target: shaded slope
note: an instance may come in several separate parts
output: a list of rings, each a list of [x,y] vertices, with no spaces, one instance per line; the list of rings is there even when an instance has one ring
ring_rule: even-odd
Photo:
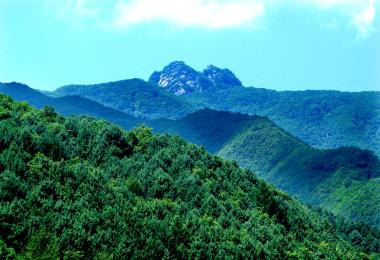
[[[51,93],[51,95],[59,96],[74,95],[78,95],[95,101],[107,106],[138,117],[156,118],[160,117],[173,118],[181,117],[194,110],[187,102],[172,94],[151,84],[139,79],[133,79],[93,85],[71,85],[62,87]]]
[[[152,135],[148,129],[141,128],[128,132],[108,123],[84,117],[78,118],[62,118],[49,108],[38,110],[0,95],[0,224],[0,258],[85,259],[168,258],[172,259],[225,257],[274,259],[285,258],[364,258],[370,256],[364,252],[380,251],[379,234],[367,227],[335,223],[311,210],[256,178],[253,174],[210,154],[178,137]]]
[[[219,89],[213,91],[195,92],[183,97],[199,109],[204,107],[249,114],[266,116],[294,136],[313,146],[323,148],[334,148],[342,146],[354,146],[372,150],[380,156],[380,92],[359,92],[355,93],[332,91],[275,91],[266,89],[235,87]]]
[[[141,122],[140,120],[114,109],[106,107],[101,104],[79,96],[68,96],[56,98],[50,97],[43,94],[23,84],[17,83],[0,83],[0,93],[6,94],[19,101],[25,101],[38,108],[41,108],[48,105],[54,107],[59,112],[65,115],[86,115],[95,117],[105,119],[118,124],[128,129],[130,129]]]
[[[50,102],[51,102],[51,98],[50,98],[43,94],[31,88],[24,84],[15,82],[10,82],[12,83],[0,83],[0,93],[2,93],[10,96],[14,99],[20,101],[26,101],[30,104],[36,107],[41,107]]]
[[[169,120],[163,119],[148,121],[148,125],[152,126],[156,131],[181,135],[193,143],[204,146],[209,151],[215,153],[234,135],[244,130],[252,121],[261,117],[253,117],[241,114],[219,111],[208,109],[203,109],[190,114],[178,120]]]

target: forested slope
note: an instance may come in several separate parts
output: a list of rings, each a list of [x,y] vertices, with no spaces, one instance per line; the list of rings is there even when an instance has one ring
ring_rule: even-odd
[[[243,115],[238,113],[234,113],[205,109],[194,113],[178,120],[161,120],[150,124],[158,131],[178,134],[190,141],[203,146],[208,150],[219,155],[224,158],[236,160],[240,166],[246,167],[258,173],[261,177],[291,194],[299,197],[302,201],[329,209],[336,214],[355,220],[363,221],[380,227],[380,161],[372,152],[352,147],[324,150],[315,149],[294,137],[264,117]]]
[[[246,114],[266,116],[282,128],[294,136],[315,147],[322,148],[335,148],[343,146],[355,146],[364,149],[370,149],[380,156],[380,92],[350,92],[328,91],[278,91],[248,87],[230,87],[192,93],[183,97],[196,108],[209,108],[227,111],[238,112]]]
[[[48,97],[24,85],[16,83],[0,84],[0,91],[9,93],[17,99],[29,101],[36,106],[52,105],[62,114],[89,115],[105,119],[122,126],[126,129],[131,129],[141,123],[145,123],[161,133],[175,133],[179,134],[195,144],[202,145],[209,151],[225,158],[236,160],[240,166],[246,167],[258,173],[268,181],[293,195],[298,196],[302,201],[328,209],[336,214],[375,225],[380,227],[380,199],[379,166],[378,160],[371,152],[353,148],[343,148],[323,151],[312,148],[275,125],[265,117],[253,116],[207,109],[190,114],[183,118],[176,120],[161,119],[157,120],[138,119],[124,113],[79,96],[67,96],[56,98]],[[107,92],[107,88],[117,90],[116,83],[110,83],[110,85],[98,86],[104,88],[104,96]],[[130,82],[121,88],[127,89],[131,88]],[[94,91],[88,86],[78,88]],[[257,98],[265,99],[262,94],[258,94]],[[359,164],[350,163],[357,161],[363,162]],[[320,101],[327,104],[331,101]],[[262,91],[267,94],[267,89]]]
[[[0,253],[1,258],[86,259],[161,258],[199,258],[222,257],[279,259],[284,258],[367,258],[371,252],[380,252],[379,234],[364,225],[338,223],[306,207],[258,179],[251,172],[238,168],[235,164],[211,155],[204,150],[179,138],[166,135],[154,135],[146,127],[127,132],[116,126],[86,117],[76,118],[63,118],[47,107],[39,111],[23,103],[14,102],[7,97],[0,94]]]

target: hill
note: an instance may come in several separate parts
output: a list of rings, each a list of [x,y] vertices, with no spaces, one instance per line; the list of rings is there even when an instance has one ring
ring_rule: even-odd
[[[380,208],[380,161],[372,152],[352,147],[344,147],[335,149],[323,150],[315,149],[294,137],[264,117],[243,115],[238,113],[234,113],[205,109],[194,113],[178,120],[161,120],[150,124],[158,131],[181,135],[191,142],[204,146],[207,150],[219,155],[224,158],[236,160],[239,165],[253,170],[266,180],[289,193],[298,197],[304,202],[325,208],[336,214],[375,225],[380,227],[380,212],[376,209]]]
[[[35,90],[24,84],[15,82],[10,82],[12,83],[0,83],[0,93],[2,93],[12,97],[13,99],[21,101],[26,101],[31,105],[35,106],[36,107],[41,107],[51,102],[51,98],[50,98],[43,94]]]
[[[179,97],[142,80],[138,79],[127,80],[91,85],[71,85],[62,87],[49,94],[56,96],[78,95],[100,103],[106,106],[126,113],[137,117],[150,118],[156,118],[160,117],[171,118],[176,118],[184,116],[190,112],[194,111],[194,108],[184,100],[180,99]]]
[[[380,92],[359,92],[355,93],[332,91],[276,91],[264,89],[238,87],[217,89],[213,91],[195,92],[183,97],[197,108],[210,108],[241,113],[266,116],[282,128],[312,146],[320,148],[335,148],[343,146],[354,146],[372,150],[380,156]]]
[[[14,102],[4,95],[0,95],[0,227],[0,253],[2,258],[57,259],[107,259],[138,258],[201,258],[226,257],[245,258],[250,257],[271,259],[288,258],[367,258],[371,252],[380,252],[380,235],[364,225],[350,225],[342,222],[338,223],[306,207],[258,179],[251,172],[240,169],[235,164],[211,155],[204,150],[179,138],[166,135],[152,135],[149,129],[141,128],[128,132],[106,122],[85,117],[65,118],[57,115],[50,106],[38,111],[23,103]]]
[[[0,93],[2,93],[10,96],[14,99],[20,101],[24,101],[38,108],[41,108],[46,105],[53,106],[55,110],[64,115],[85,115],[105,119],[111,122],[119,124],[128,129],[130,129],[139,124],[141,120],[114,109],[110,108],[91,100],[77,96],[67,96],[55,98],[46,95],[23,84],[13,82],[11,83],[0,83]]]

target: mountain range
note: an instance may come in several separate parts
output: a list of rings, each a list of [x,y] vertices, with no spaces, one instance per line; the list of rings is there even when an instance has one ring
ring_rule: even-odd
[[[165,118],[178,119],[191,112],[204,108],[243,113],[244,114],[265,116],[292,135],[317,148],[335,148],[343,146],[353,146],[374,151],[378,155],[380,155],[380,92],[359,92],[319,91],[277,91],[252,87],[245,87],[229,69],[220,69],[211,65],[202,72],[198,72],[182,62],[172,62],[160,72],[154,72],[147,83],[141,80],[125,81],[86,86],[75,85],[59,88],[50,94],[56,96],[79,95],[101,103],[112,108],[134,115],[149,119]]]
[[[200,259],[216,257],[224,258],[293,259],[377,259],[380,251],[380,233],[367,225],[354,223],[305,206],[281,191],[259,179],[251,172],[238,167],[235,162],[226,161],[179,137],[154,134],[148,128],[140,127],[128,132],[108,122],[87,117],[63,117],[48,106],[38,110],[24,103],[13,101],[10,97],[0,94],[0,202],[0,257],[6,259],[142,259],[161,258],[180,259],[189,258]]]
[[[204,146],[207,150],[224,158],[237,161],[239,165],[252,170],[271,183],[310,204],[323,207],[336,214],[362,221],[376,226],[380,226],[380,197],[379,161],[375,154],[379,154],[379,103],[380,97],[378,92],[349,93],[333,91],[315,91],[281,92],[244,86],[231,71],[211,66],[199,73],[182,62],[172,62],[160,72],[154,72],[148,82],[138,79],[127,80],[93,85],[72,85],[62,87],[52,92],[42,93],[19,83],[0,84],[0,91],[18,100],[26,101],[37,107],[51,105],[59,112],[66,115],[88,115],[105,119],[129,129],[141,124],[151,126],[156,132],[178,134],[193,143]],[[359,149],[352,146],[368,149],[373,151]]]

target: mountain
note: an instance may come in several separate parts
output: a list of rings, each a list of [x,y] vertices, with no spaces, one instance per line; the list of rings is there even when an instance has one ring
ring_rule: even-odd
[[[379,156],[380,152],[380,92],[357,92],[319,91],[277,91],[253,88],[229,88],[190,94],[185,97],[190,103],[199,108],[205,107],[254,115],[266,116],[288,132],[313,146],[323,148],[334,148],[342,146],[354,146],[375,151]]]
[[[239,168],[233,163],[211,155],[204,150],[179,138],[166,135],[153,135],[148,128],[140,128],[127,132],[114,125],[86,117],[60,117],[49,106],[39,111],[23,103],[13,102],[8,96],[0,95],[0,230],[0,257],[7,259],[96,259],[161,258],[179,259],[190,258],[239,258],[282,259],[286,258],[341,259],[375,259],[380,254],[380,234],[367,226],[344,222],[307,207],[255,177],[253,173]]]
[[[201,73],[205,76],[213,83],[214,87],[218,87],[218,88],[222,87],[241,86],[243,86],[241,82],[229,69],[225,68],[226,69],[221,69],[215,66],[211,65],[210,65]]]
[[[339,215],[344,215],[355,220],[360,220],[375,225],[379,225],[380,217],[376,209],[380,207],[378,169],[378,160],[371,152],[353,148],[343,148],[324,151],[313,148],[278,127],[265,117],[218,111],[208,109],[199,111],[177,120],[162,119],[158,120],[142,120],[84,98],[77,96],[65,96],[58,98],[48,97],[21,84],[12,83],[0,85],[0,91],[10,93],[18,99],[29,101],[39,107],[50,105],[54,107],[60,112],[65,114],[88,115],[105,119],[118,124],[126,129],[130,129],[142,123],[152,127],[158,132],[179,134],[192,142],[203,146],[210,152],[218,154],[224,158],[236,160],[240,165],[259,173],[263,178],[307,203],[324,207]],[[364,166],[351,164],[361,160]],[[91,87],[83,87],[87,93]]]
[[[51,102],[51,99],[45,95],[36,90],[33,89],[24,84],[15,82],[10,82],[12,83],[0,83],[0,93],[2,93],[11,96],[13,99],[21,101],[26,101],[30,104],[36,107],[41,107],[50,102]]]
[[[167,118],[176,118],[181,117],[195,110],[190,104],[176,96],[152,84],[139,79],[133,79],[92,85],[72,85],[64,86],[50,93],[50,95],[60,97],[70,95],[77,95],[100,103],[106,106],[137,117],[152,118],[164,117]]]
[[[159,72],[156,71],[150,76],[149,81],[176,95],[185,95],[194,92],[202,92],[208,90],[214,90],[215,87],[230,86],[241,86],[241,83],[231,71],[227,69],[220,69],[211,65],[202,72],[198,72],[181,61],[176,61],[171,63]]]
[[[20,101],[24,101],[38,108],[41,108],[45,106],[51,106],[55,108],[55,110],[64,115],[85,115],[105,119],[114,123],[121,125],[127,129],[131,129],[143,121],[136,118],[98,103],[82,97],[76,96],[67,96],[56,98],[47,96],[23,84],[13,82],[11,83],[0,83],[0,93],[2,93],[10,96],[14,99]]]
[[[267,118],[259,116],[251,116],[228,112],[205,109],[191,114],[179,120],[161,120],[150,123],[156,131],[180,135],[189,141],[203,146],[209,151],[219,155],[224,158],[237,161],[239,165],[258,173],[260,177],[295,196],[307,203],[325,208],[338,215],[347,217],[353,220],[365,222],[380,227],[380,198],[380,161],[373,152],[352,147],[343,147],[335,149],[321,150],[311,147],[280,128]]]
[[[279,91],[250,87],[243,87],[240,81],[228,69],[222,70],[210,65],[204,72],[198,72],[182,62],[174,62],[165,67],[161,73],[154,72],[149,81],[156,83],[158,87],[177,94],[197,109],[208,108],[254,115],[266,116],[286,131],[315,147],[322,148],[335,148],[343,146],[354,146],[374,151],[380,157],[380,92],[350,92],[328,91]],[[208,79],[207,84],[201,84],[197,78]],[[188,77],[185,75],[193,75]]]
[[[278,91],[249,87],[244,87],[234,74],[227,69],[220,69],[211,65],[202,72],[197,72],[183,62],[172,62],[160,72],[154,72],[150,78],[148,83],[141,80],[129,80],[86,86],[75,85],[61,88],[50,94],[59,96],[72,95],[79,95],[129,114],[148,119],[163,118],[178,119],[201,108],[208,108],[261,116],[265,116],[289,133],[315,148],[337,148],[343,146],[353,146],[374,151],[376,155],[380,156],[380,92],[350,92],[328,91]]]

